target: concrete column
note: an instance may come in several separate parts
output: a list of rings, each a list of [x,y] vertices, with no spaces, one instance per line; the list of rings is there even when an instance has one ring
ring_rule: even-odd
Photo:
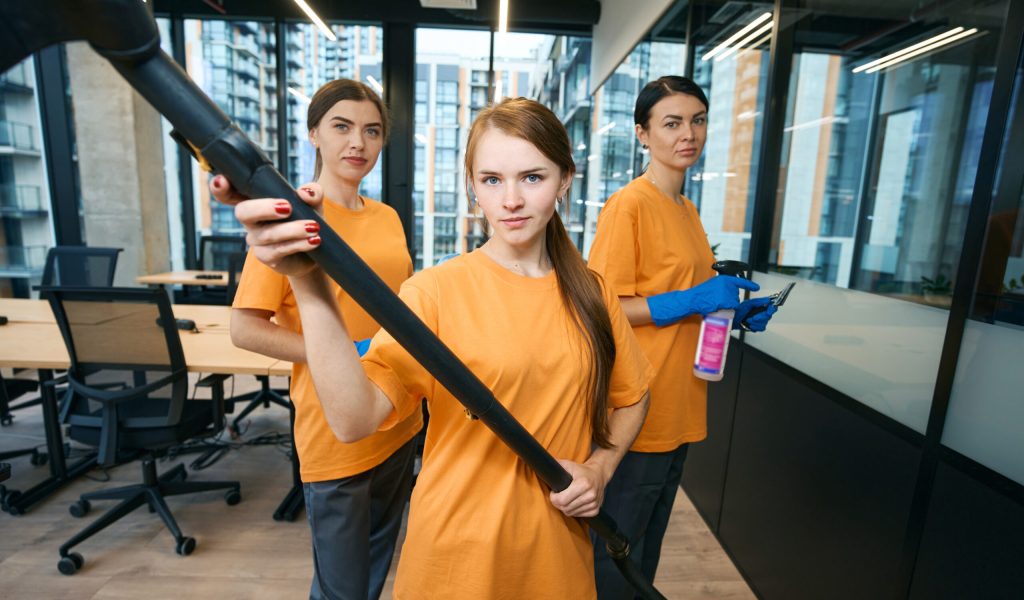
[[[88,245],[125,248],[119,259],[114,285],[134,286],[135,276],[170,269],[167,204],[160,115],[128,85],[107,61],[103,59],[83,42],[67,43],[67,57],[73,108],[82,201],[85,240]]]

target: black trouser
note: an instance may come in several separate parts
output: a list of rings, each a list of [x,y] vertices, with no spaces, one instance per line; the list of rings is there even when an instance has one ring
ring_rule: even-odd
[[[605,490],[603,508],[616,522],[631,544],[631,558],[640,568],[649,581],[653,582],[660,557],[662,544],[682,475],[688,444],[684,444],[674,451],[662,453],[627,452]],[[636,596],[632,586],[624,579],[605,549],[605,542],[591,533],[595,555],[595,575],[599,600],[633,600]]]
[[[314,560],[314,574],[310,594],[311,600],[376,600],[380,595],[391,564],[405,506],[411,492],[416,439],[409,441],[378,466],[357,475],[330,481],[305,483],[303,487],[307,516],[311,528]]]

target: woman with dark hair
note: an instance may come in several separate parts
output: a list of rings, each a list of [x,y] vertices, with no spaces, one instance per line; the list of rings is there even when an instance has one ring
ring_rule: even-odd
[[[775,309],[765,297],[739,303],[740,289],[758,290],[757,284],[734,276],[716,275],[711,267],[715,260],[695,206],[680,194],[687,170],[697,162],[706,141],[708,101],[703,91],[690,79],[670,75],[647,84],[637,98],[634,116],[636,137],[649,152],[650,162],[647,170],[612,196],[601,211],[589,258],[589,267],[600,273],[619,299],[641,347],[657,372],[650,387],[650,408],[645,424],[606,490],[605,509],[632,542],[632,557],[650,580],[654,580],[664,535],[681,478],[688,444],[706,438],[706,382],[691,374],[702,316],[720,309],[736,309],[735,324],[762,331]],[[594,541],[598,596],[603,600],[634,598],[634,592],[607,556],[602,543]],[[767,305],[767,310],[747,319],[751,307]]]
[[[320,243],[304,230],[309,221],[280,222],[274,198],[244,202],[235,207],[258,259],[290,278],[300,309],[307,355],[328,423],[340,439],[350,442],[393,426],[427,399],[430,412],[422,468],[412,497],[408,527],[396,580],[394,598],[595,598],[593,559],[586,526],[575,518],[597,515],[605,485],[644,420],[650,365],[642,356],[616,298],[587,267],[569,239],[556,210],[574,178],[571,146],[563,125],[550,110],[533,100],[509,99],[480,112],[469,133],[465,162],[467,189],[486,217],[492,234],[481,248],[416,274],[402,286],[400,297],[467,365],[538,441],[558,458],[574,480],[568,488],[557,494],[547,490],[536,475],[485,426],[468,418],[461,405],[384,330],[377,333],[361,362],[352,346],[347,320],[332,303],[323,272],[302,252]]]
[[[293,362],[290,396],[295,408],[294,446],[299,458],[305,505],[312,534],[314,570],[310,598],[379,598],[389,570],[405,506],[411,492],[416,435],[422,427],[422,413],[413,410],[394,427],[351,444],[338,441],[328,425],[310,373],[295,294],[287,278],[264,265],[249,252],[233,304],[231,334],[236,346]],[[363,83],[342,78],[323,85],[312,98],[307,111],[308,138],[316,151],[315,179],[322,194],[323,217],[395,292],[413,271],[401,221],[393,208],[359,194],[359,186],[378,159],[388,131],[388,112],[378,95]],[[354,340],[370,339],[381,327],[334,283],[327,292],[333,307],[340,308]],[[224,200],[230,197],[230,185],[219,175],[210,183],[215,195]],[[305,235],[318,242],[316,224],[306,224]]]

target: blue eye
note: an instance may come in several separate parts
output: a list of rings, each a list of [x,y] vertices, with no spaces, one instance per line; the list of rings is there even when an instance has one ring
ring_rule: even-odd
[[[347,130],[348,128],[348,126],[344,124],[338,123],[335,127],[340,130],[343,131]]]
[[[373,136],[373,137],[377,137],[381,135],[381,133],[378,129],[372,128],[367,130],[367,134]]]
[[[539,175],[535,174],[530,174],[525,177],[525,178],[528,183],[538,183],[544,179]]]
[[[485,178],[484,178],[483,182],[488,185],[495,185],[500,182],[499,181],[497,177],[493,176],[489,176]]]

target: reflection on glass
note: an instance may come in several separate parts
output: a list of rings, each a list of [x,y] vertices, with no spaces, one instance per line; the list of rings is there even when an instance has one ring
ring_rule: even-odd
[[[996,44],[1008,2],[976,1],[933,5],[921,12],[913,2],[891,2],[873,19],[802,7],[791,8],[802,18],[793,22],[794,51],[784,126],[776,210],[768,282],[779,278],[811,280],[799,285],[766,333],[747,337],[747,343],[923,434],[926,428],[945,335],[954,276],[957,269],[992,85]],[[882,24],[900,20],[900,28]]]
[[[595,156],[591,141],[592,105],[597,107],[598,101],[589,96],[591,44],[590,38],[560,36],[547,43],[547,49],[541,56],[541,76],[532,94],[535,99],[552,109],[565,125],[572,145],[574,160],[577,172],[566,202],[560,206],[560,213],[568,233],[578,247],[582,247],[588,217],[596,196],[590,188],[597,166],[590,157]]]
[[[718,12],[704,14],[707,9],[696,10],[698,21],[694,23],[694,81],[703,88],[709,100],[707,141],[701,157],[688,174],[684,193],[696,204],[713,250],[719,259],[747,260],[758,169],[758,154],[769,63],[768,48],[772,25],[771,14],[765,11],[764,5],[749,5],[742,10],[733,13],[723,22]]]
[[[185,151],[169,136],[173,127],[167,119],[161,116],[161,143],[163,151],[165,193],[167,199],[168,235],[169,245],[168,252],[171,262],[171,270],[185,270],[184,244],[180,242],[184,237],[180,184],[179,153]],[[170,18],[156,18],[160,37],[161,49],[169,55],[173,55]]]
[[[274,27],[272,23],[228,20],[184,20],[184,38],[187,72],[197,84],[230,117],[237,123],[244,133],[264,150],[273,163],[277,163],[277,83]],[[231,208],[213,201],[208,190],[208,175],[200,169],[193,169],[193,194],[196,204],[196,230],[201,234],[237,233],[243,231]]]
[[[1002,174],[989,218],[987,240],[971,319],[967,323],[962,341],[955,379],[942,438],[943,444],[1024,485],[1024,437],[1020,433],[1020,426],[1024,421],[1024,370],[1019,368],[1021,350],[1024,346],[1024,181],[1011,165],[1020,163],[1016,153],[1024,142],[1024,109],[1021,105],[1021,88],[1024,83],[1024,68],[1019,68],[1014,94],[1014,111],[1009,121],[1001,165]]]
[[[44,167],[38,102],[33,58],[29,57],[0,76],[0,297],[30,297],[32,285],[39,283],[48,247],[53,245],[51,235],[49,190]]]
[[[417,55],[416,62],[414,160],[415,167],[413,188],[415,269],[430,266],[449,254],[469,252],[486,239],[486,226],[482,215],[476,213],[466,196],[463,167],[465,138],[473,118],[486,105],[490,96],[489,73],[490,33],[485,31],[451,30],[418,28],[416,41]],[[550,46],[552,37],[526,34],[504,34],[495,37],[493,92],[496,97],[530,96],[534,86],[532,79],[542,52]]]
[[[976,1],[934,9],[918,22],[892,31],[879,31],[845,40],[832,52],[813,42],[816,32],[798,28],[783,143],[778,224],[771,257],[774,271],[941,307],[949,307],[991,92],[997,34],[974,16],[1001,9],[1003,2]],[[814,49],[801,50],[805,39]]]
[[[331,42],[311,23],[289,23],[286,28],[287,129],[286,143],[288,160],[286,176],[292,185],[298,186],[311,180],[315,162],[315,152],[308,140],[308,131],[306,127],[306,114],[310,99],[321,86],[334,79],[345,78],[357,80],[369,85],[382,96],[383,29],[377,26],[334,24],[330,26],[337,39]],[[383,156],[363,180],[360,193],[374,199],[382,199],[382,174]]]

